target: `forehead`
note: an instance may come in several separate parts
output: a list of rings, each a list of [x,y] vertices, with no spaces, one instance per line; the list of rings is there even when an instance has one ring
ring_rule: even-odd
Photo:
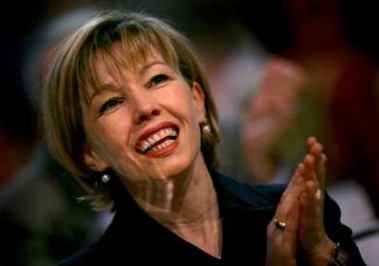
[[[101,54],[96,60],[94,64],[97,77],[99,83],[102,87],[113,84],[122,83],[129,79],[140,79],[154,67],[152,66],[166,66],[171,68],[161,54],[153,52],[142,60],[137,62],[133,65],[127,64],[129,65],[114,65],[112,61],[110,63],[107,58],[102,58]],[[173,71],[177,71],[174,68]]]
[[[160,51],[153,47],[150,47],[140,53],[128,54],[127,48],[123,47],[121,44],[117,43],[113,45],[111,52],[102,51],[98,51],[95,55],[93,59],[93,64],[95,67],[96,72],[101,69],[102,70],[107,70],[111,72],[127,71],[130,72],[139,72],[143,70],[148,64],[154,61],[159,61],[164,62],[173,67],[174,67],[172,63],[164,57]]]
[[[131,53],[129,49],[121,42],[113,44],[109,49],[98,50],[86,65],[87,67],[80,72],[84,75],[84,82],[82,83],[81,94],[84,99],[88,104],[89,94],[98,92],[104,89],[104,84],[111,80],[117,80],[120,76],[141,74],[146,68],[150,64],[157,61],[165,63],[175,71],[178,71],[178,65],[177,67],[173,60],[165,58],[161,51],[151,45],[145,47],[145,49],[141,50],[137,53]]]
[[[96,91],[102,89],[100,82],[99,69],[105,70],[113,75],[117,75],[126,71],[131,72],[140,70],[150,60],[155,57],[160,56],[172,69],[177,70],[179,67],[179,61],[174,38],[169,32],[149,26],[143,27],[139,24],[129,23],[116,23],[112,26],[110,31],[108,27],[101,27],[85,38],[87,39],[79,49],[79,56],[76,57],[74,65],[76,65],[74,72],[76,72],[74,79],[78,81],[79,88],[79,93],[87,102],[88,98],[88,86]]]

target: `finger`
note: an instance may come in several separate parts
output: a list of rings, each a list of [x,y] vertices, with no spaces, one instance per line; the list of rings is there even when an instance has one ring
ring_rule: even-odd
[[[324,187],[325,181],[325,163],[327,158],[325,154],[323,152],[323,145],[317,141],[318,140],[314,137],[310,137],[308,140],[307,146],[308,154],[314,157],[311,161],[309,158],[307,159],[308,162],[314,165],[311,167],[313,167],[315,175],[314,176],[318,182],[318,188],[322,189]]]
[[[313,222],[320,217],[319,215],[321,214],[319,210],[322,209],[320,205],[321,198],[317,195],[318,189],[317,185],[314,181],[310,180],[309,180],[304,183],[304,188],[303,193],[301,193],[302,214],[302,222],[312,223]]]
[[[310,152],[312,148],[313,145],[317,142],[317,138],[315,136],[311,136],[309,137],[308,137],[306,145],[307,151],[308,152]]]
[[[314,156],[310,154],[306,154],[304,157],[303,162],[304,167],[303,176],[305,181],[311,181],[318,182],[315,171],[314,166],[315,162],[315,158]]]
[[[310,198],[313,202],[313,197],[314,197],[318,200],[322,200],[324,195],[324,187],[325,173],[324,166],[322,163],[321,165],[322,161],[320,158],[321,161],[316,161],[315,157],[309,154],[305,156],[304,161],[304,172],[303,174],[304,178],[304,182],[305,184],[309,184],[312,188],[311,190],[307,189],[307,186],[305,189],[305,193],[309,194],[310,192]],[[316,163],[318,164],[316,168]]]
[[[303,177],[302,177],[304,169],[304,164],[300,162],[295,170],[295,172],[292,176],[287,185],[287,187],[282,196],[282,198],[286,197],[287,195],[288,194],[292,192],[290,190],[295,186],[301,186],[301,185],[303,182]]]
[[[314,156],[315,160],[314,166],[316,175],[319,182],[319,188],[323,188],[325,183],[325,168],[326,156],[323,152],[323,148],[322,144],[318,143],[313,144],[311,148],[311,154]]]
[[[312,155],[306,155],[304,161],[304,170],[303,174],[304,178],[304,190],[302,194],[301,193],[302,198],[301,203],[302,203],[304,216],[307,218],[313,219],[313,214],[311,213],[315,208],[316,204],[316,200],[318,200],[322,197],[320,196],[321,191],[319,186],[319,182],[314,171],[314,166],[315,160]]]
[[[299,237],[305,245],[311,246],[313,242],[317,244],[324,232],[323,225],[323,216],[324,198],[323,196],[324,192],[323,188],[320,188],[317,178],[309,178],[312,174],[308,172],[313,171],[313,165],[315,162],[313,155],[309,155],[305,160],[304,166],[304,171],[303,175],[308,177],[304,182],[304,189],[301,195],[300,199],[302,210],[300,218],[300,226],[301,230],[299,233]]]
[[[303,179],[301,176],[304,167],[300,163],[286,189],[282,195],[275,214],[271,222],[276,227],[272,228],[276,230],[283,229],[280,225],[278,227],[278,222],[282,222],[286,224],[284,226],[287,233],[294,235],[296,235],[299,216],[300,210],[300,204],[298,200],[300,194],[303,190]]]
[[[310,139],[309,145],[310,153],[305,156],[303,161],[304,167],[303,175],[304,177],[304,191],[301,196],[301,201],[303,209],[302,216],[304,221],[311,221],[320,216],[323,208],[323,194],[324,188],[323,188],[325,176],[324,163],[324,158],[321,152],[323,147],[314,139]]]
[[[301,249],[308,254],[312,254],[313,248],[319,244],[322,240],[325,235],[323,220],[323,201],[315,196],[317,190],[314,182],[310,181],[306,181],[304,188],[304,192],[302,195],[300,200],[302,208],[301,214],[299,220],[299,227],[298,238],[300,242]]]
[[[300,164],[293,178],[294,182],[286,188],[286,192],[283,194],[274,216],[267,228],[267,257],[269,264],[267,265],[296,265],[291,263],[287,264],[288,260],[296,261],[297,247],[299,220],[301,209],[300,203],[298,199],[304,185],[298,181],[303,180],[300,177],[302,166]]]

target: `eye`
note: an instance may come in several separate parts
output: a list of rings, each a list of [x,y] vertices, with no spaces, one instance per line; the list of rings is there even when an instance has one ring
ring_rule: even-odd
[[[153,76],[150,81],[149,83],[149,87],[153,87],[158,85],[169,80],[169,79],[168,75],[164,74],[159,74],[154,76]]]
[[[109,110],[113,108],[117,105],[121,103],[122,103],[122,99],[114,98],[112,98],[108,100],[102,105],[101,104],[100,111],[101,114],[104,113]]]

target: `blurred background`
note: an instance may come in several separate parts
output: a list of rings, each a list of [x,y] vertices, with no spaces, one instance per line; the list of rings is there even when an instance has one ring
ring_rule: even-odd
[[[48,154],[41,134],[38,101],[41,80],[56,46],[65,35],[85,21],[98,9],[121,8],[149,13],[168,19],[193,42],[207,73],[219,112],[223,140],[220,147],[221,159],[221,170],[236,178],[252,183],[261,182],[268,183],[287,182],[296,164],[304,153],[306,136],[314,135],[321,141],[328,156],[327,190],[341,206],[343,222],[352,228],[368,265],[378,265],[379,240],[373,238],[379,215],[379,78],[378,72],[379,44],[376,36],[379,25],[375,0],[269,0],[252,2],[245,0],[230,1],[224,0],[147,0],[143,1],[113,0],[37,0],[32,2],[3,1],[0,5],[3,11],[0,50],[1,101],[0,106],[0,220],[0,265],[51,265],[97,238],[111,219],[110,215],[91,211],[89,206],[77,202],[76,197],[84,193],[79,186]]]

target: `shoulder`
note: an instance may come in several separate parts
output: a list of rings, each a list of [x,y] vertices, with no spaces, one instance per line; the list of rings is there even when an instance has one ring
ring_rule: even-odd
[[[90,265],[100,265],[104,262],[101,259],[100,252],[98,248],[98,244],[96,243],[91,245],[84,247],[75,253],[65,259],[62,260],[58,262],[57,266],[71,266]]]
[[[245,182],[216,171],[211,171],[211,173],[215,187],[220,199],[247,207],[260,208],[268,207],[272,207],[277,205],[280,199],[281,195],[285,189],[286,185],[284,184],[254,184]]]

